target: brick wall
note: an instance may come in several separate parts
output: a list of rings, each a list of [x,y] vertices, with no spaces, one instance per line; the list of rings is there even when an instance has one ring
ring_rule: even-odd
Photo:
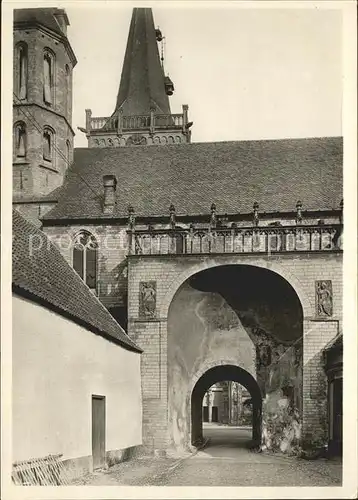
[[[126,259],[127,253],[127,227],[123,226],[87,225],[70,225],[66,226],[57,226],[49,227],[45,226],[43,230],[46,234],[58,247],[68,263],[72,266],[73,260],[73,242],[76,235],[83,230],[90,232],[96,239],[98,246],[97,287],[97,293],[99,298],[107,308],[123,307],[127,305],[127,263]]]
[[[45,231],[56,244],[65,235],[73,235],[82,228],[94,233],[100,242],[106,240],[106,245],[100,245],[99,252],[98,291],[100,299],[111,311],[111,307],[125,307],[128,303],[128,333],[144,351],[141,358],[143,401],[143,439],[146,446],[160,448],[167,446],[171,439],[168,432],[168,416],[171,411],[168,406],[168,311],[174,296],[182,284],[193,274],[215,266],[234,264],[252,265],[268,269],[280,275],[289,282],[299,297],[302,306],[304,319],[303,326],[303,427],[304,433],[321,430],[325,434],[326,418],[324,403],[325,381],[321,360],[322,350],[337,332],[340,327],[342,318],[342,255],[337,253],[293,254],[269,256],[246,255],[178,256],[129,256],[127,269],[126,228],[113,226],[85,226],[74,225],[67,227],[45,227]],[[315,280],[331,280],[333,295],[333,316],[327,320],[322,320],[316,316],[315,303]],[[140,281],[156,281],[156,316],[148,320],[141,318],[139,312]],[[61,251],[69,263],[72,264],[72,249],[62,246]],[[220,354],[230,360],[232,357],[230,352]]]
[[[175,294],[183,282],[193,274],[214,266],[232,264],[245,264],[263,267],[279,274],[291,284],[301,301],[304,316],[303,333],[304,356],[303,377],[303,432],[322,429],[325,434],[327,421],[323,403],[315,404],[317,397],[321,402],[324,394],[326,380],[320,376],[323,375],[321,360],[322,350],[337,332],[342,319],[342,258],[340,254],[317,253],[308,255],[254,256],[226,256],[146,257],[129,257],[128,286],[129,334],[138,340],[139,290],[139,282],[154,280],[157,286],[157,317],[161,319],[161,338],[168,334],[165,330],[169,307]],[[333,315],[328,322],[317,319],[315,308],[315,280],[332,280],[333,300]],[[158,358],[154,358],[151,352],[148,358],[145,351],[142,357],[142,378],[146,378],[146,372],[158,374],[158,368],[151,366],[158,363]],[[145,341],[144,332],[142,342],[156,343],[153,329]],[[167,424],[162,421],[162,431],[167,433]],[[145,407],[148,395],[144,389],[143,394]],[[142,332],[146,331],[142,320],[140,328]],[[158,380],[164,381],[165,377],[162,373]],[[154,391],[154,381],[150,390],[151,395]]]

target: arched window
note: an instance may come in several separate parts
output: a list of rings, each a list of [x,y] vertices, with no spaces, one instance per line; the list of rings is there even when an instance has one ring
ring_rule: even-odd
[[[54,83],[54,56],[47,48],[44,53],[43,64],[44,65],[43,70],[43,96],[44,102],[48,105],[53,105]]]
[[[22,42],[17,45],[16,50],[16,76],[17,80],[16,89],[16,93],[19,100],[25,100],[27,97],[28,68],[28,48],[26,43]]]
[[[71,87],[70,82],[71,76],[70,69],[68,65],[66,65],[65,68],[65,83],[66,97],[65,95],[66,103],[66,116],[69,116],[71,112]]]
[[[27,137],[26,126],[24,122],[20,122],[15,124],[14,131],[14,155],[16,159],[22,159],[26,158],[27,148]]]
[[[95,237],[90,233],[86,231],[83,231],[77,235],[74,242],[73,255],[73,267],[74,269],[84,281],[91,290],[96,290],[97,278],[97,252],[98,246]]]
[[[71,154],[71,145],[69,140],[67,140],[66,143],[66,168],[70,165],[72,161]]]
[[[54,151],[54,134],[53,130],[47,127],[44,129],[43,136],[43,159],[46,161],[51,162],[53,161]]]

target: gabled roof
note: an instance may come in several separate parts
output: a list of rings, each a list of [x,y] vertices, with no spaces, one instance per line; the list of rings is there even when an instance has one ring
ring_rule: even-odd
[[[137,146],[125,148],[81,148],[75,150],[74,163],[69,170],[63,187],[59,192],[59,200],[56,206],[46,214],[43,220],[66,219],[81,219],[127,217],[129,204],[133,206],[137,216],[168,216],[170,203],[175,205],[177,215],[204,215],[209,213],[211,203],[216,203],[218,214],[251,214],[254,202],[259,202],[260,212],[294,212],[297,199],[302,201],[304,210],[310,211],[338,209],[342,198],[343,142],[341,137],[223,142],[151,146]],[[102,211],[103,191],[103,175],[114,174],[117,178],[117,200],[112,216],[104,215]]]
[[[164,75],[160,61],[155,31],[152,9],[148,8],[134,8],[133,11],[127,43],[116,106],[116,111],[121,107],[123,111],[123,115],[128,116],[145,114],[149,114],[152,106],[157,114],[171,114],[168,97],[165,92]]]
[[[92,331],[116,343],[129,350],[137,352],[142,352],[132,341],[99,300],[93,294],[79,276],[69,265],[54,244],[50,242],[44,233],[22,217],[17,211],[13,209],[12,277],[13,291],[36,301]],[[31,251],[31,241],[33,246]]]

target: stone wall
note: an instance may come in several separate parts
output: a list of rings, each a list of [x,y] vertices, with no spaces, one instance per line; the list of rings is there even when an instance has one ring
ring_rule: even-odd
[[[130,140],[132,135],[137,135],[134,131],[133,134],[127,133],[118,138],[117,133],[107,134],[102,132],[96,133],[92,135],[88,136],[88,147],[124,147],[130,145],[126,142]],[[169,134],[151,134],[146,132],[138,134],[143,142],[142,145],[155,145],[162,144],[162,145],[173,144],[188,143],[187,136],[179,131]]]
[[[64,175],[73,158],[73,141],[74,133],[71,126],[72,116],[72,77],[73,63],[67,50],[64,45],[56,36],[52,36],[41,29],[28,28],[14,31],[14,51],[15,55],[14,72],[14,91],[16,95],[19,77],[19,66],[16,61],[17,46],[20,42],[25,43],[28,49],[28,65],[27,94],[25,99],[19,100],[14,97],[13,124],[24,122],[26,126],[27,138],[26,158],[14,158],[13,165],[13,191],[15,195],[44,195],[55,189],[62,184]],[[53,101],[52,105],[45,104],[43,98],[43,55],[45,49],[49,49],[54,55],[54,68]],[[53,154],[53,162],[43,160],[43,129],[46,125],[54,130],[54,144],[56,149]],[[66,81],[66,67],[70,74],[68,85]],[[69,157],[67,160],[67,142],[69,146]]]

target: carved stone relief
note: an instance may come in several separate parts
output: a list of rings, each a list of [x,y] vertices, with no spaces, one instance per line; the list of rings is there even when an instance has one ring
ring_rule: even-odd
[[[145,145],[147,144],[147,140],[146,137],[140,134],[134,134],[127,138],[126,144],[127,146],[138,145]]]
[[[319,317],[331,317],[333,314],[333,303],[332,284],[331,280],[320,280],[315,282],[316,296],[316,315]]]
[[[140,282],[139,287],[139,317],[144,318],[154,318],[156,314],[156,281],[149,281],[147,282]]]

